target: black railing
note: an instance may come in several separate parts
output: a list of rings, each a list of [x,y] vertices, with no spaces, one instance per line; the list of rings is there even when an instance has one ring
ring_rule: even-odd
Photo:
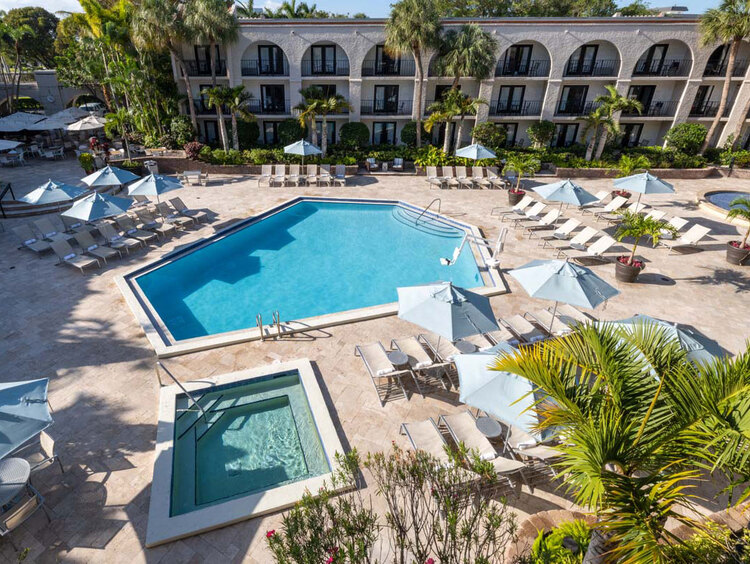
[[[627,111],[623,112],[623,116],[634,117],[667,117],[674,116],[679,101],[652,101],[649,105],[644,105],[641,113],[640,114],[636,111]]]
[[[211,64],[209,60],[185,60],[185,63],[187,70],[189,76],[211,76]],[[215,71],[217,76],[225,76],[227,72],[226,67],[226,60],[219,60],[215,62]]]
[[[362,76],[414,76],[415,72],[415,65],[413,59],[400,59],[389,61],[366,60],[363,61],[362,72]]]
[[[411,115],[412,111],[412,100],[400,100],[396,101],[382,100],[362,100],[360,113],[364,115]]]
[[[273,114],[278,115],[283,115],[290,114],[290,101],[287,99],[283,100],[275,99],[267,99],[263,100],[255,99],[247,101],[247,107],[248,111],[254,114],[263,115]]]
[[[199,115],[216,115],[216,108],[212,106],[209,106],[207,100],[203,98],[197,98],[193,100],[196,113]],[[222,106],[222,113],[226,115],[229,113],[226,106]]]
[[[288,76],[289,72],[288,63],[285,59],[282,62],[275,60],[243,59],[241,62],[241,76]]]
[[[489,114],[493,116],[536,116],[541,115],[542,101],[525,101],[518,103],[511,103],[505,100],[500,100],[498,99],[492,103]]]
[[[650,60],[645,59],[637,61],[633,74],[635,76],[656,76],[675,77],[688,76],[692,64],[692,59],[667,59],[663,61],[659,60]]]
[[[575,101],[561,100],[556,111],[556,115],[563,116],[583,116],[590,113],[601,105],[601,103],[592,101],[587,102]]]
[[[704,76],[709,77],[718,76],[722,77],[726,75],[728,64],[729,63],[726,62],[722,63],[708,63],[704,72]],[[736,59],[732,73],[732,76],[736,77],[745,75],[748,67],[748,59]]]
[[[348,76],[350,71],[349,68],[349,62],[345,60],[335,61],[309,60],[303,60],[301,64],[301,72],[302,76]]]
[[[694,104],[691,108],[689,115],[691,117],[715,117],[718,111],[719,103],[718,101],[712,101],[710,102],[705,102],[701,104]],[[726,105],[722,114],[722,117],[728,117],[734,102],[733,100],[729,100]]]
[[[548,76],[550,68],[550,60],[529,60],[531,61],[520,63],[508,63],[504,61],[499,62],[496,67],[495,72],[495,77],[508,76],[524,76],[531,77]]]
[[[616,76],[619,69],[619,60],[615,59],[603,59],[592,61],[569,60],[565,70],[565,76],[569,77],[584,76]]]
[[[2,200],[9,191],[13,200],[16,199],[11,186],[11,183],[0,183],[0,188],[2,188],[2,191],[0,191],[0,212],[3,218],[7,218],[6,213],[2,205]]]

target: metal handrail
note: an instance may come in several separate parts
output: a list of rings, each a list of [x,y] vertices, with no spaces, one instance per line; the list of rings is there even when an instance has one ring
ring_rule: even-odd
[[[155,370],[160,386],[164,386],[163,385],[160,375],[159,368],[161,368],[178,386],[201,412],[205,420],[206,418],[206,413],[204,409],[195,399],[192,395],[160,361],[156,361]]]
[[[275,310],[272,315],[273,319],[273,323],[276,325],[277,331],[277,339],[281,339],[282,335],[281,330],[280,315],[278,310]]]
[[[8,191],[10,191],[11,196],[14,200],[16,199],[12,189],[11,183],[7,183],[7,184],[0,194],[0,212],[3,218],[8,218],[2,205],[2,200],[5,196]]]
[[[263,324],[262,319],[262,315],[263,314],[259,313],[256,316],[256,324],[259,329],[260,333],[260,337],[261,341],[264,341]]]
[[[440,198],[436,198],[432,200],[428,206],[424,208],[415,221],[415,225],[417,225],[419,220],[429,209],[436,201],[438,204],[438,213],[441,213],[441,200]]]

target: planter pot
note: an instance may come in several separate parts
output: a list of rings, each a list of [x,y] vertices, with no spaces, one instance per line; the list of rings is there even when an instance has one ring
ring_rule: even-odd
[[[526,193],[525,191],[520,191],[516,192],[512,191],[508,191],[508,200],[510,206],[514,206],[519,203]]]
[[[619,261],[619,257],[616,263],[616,279],[621,282],[632,283],[636,282],[638,275],[644,268],[640,266],[632,266]]]
[[[731,264],[736,265],[750,264],[750,249],[742,249],[738,247],[733,246],[731,242],[727,244],[726,257],[727,262]]]

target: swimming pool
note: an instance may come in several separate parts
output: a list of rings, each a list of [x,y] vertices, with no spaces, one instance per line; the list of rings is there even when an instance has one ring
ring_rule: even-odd
[[[725,210],[730,210],[730,203],[737,198],[750,198],[750,193],[735,191],[713,191],[707,193],[705,197],[711,203]]]
[[[298,198],[125,276],[121,287],[126,295],[134,293],[139,303],[129,302],[153,344],[155,331],[159,333],[156,348],[255,328],[258,314],[269,325],[275,311],[283,321],[298,321],[396,302],[398,287],[448,280],[461,287],[472,288],[484,286],[486,282],[469,245],[452,266],[441,265],[440,258],[450,257],[466,233],[479,234],[475,227],[429,212],[421,216],[422,209],[394,201]]]

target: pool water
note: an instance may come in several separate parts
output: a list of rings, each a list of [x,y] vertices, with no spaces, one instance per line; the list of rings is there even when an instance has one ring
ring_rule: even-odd
[[[730,203],[737,198],[750,198],[750,193],[735,191],[717,191],[706,194],[706,198],[709,202],[726,210],[730,210]]]
[[[172,491],[170,514],[174,516],[225,501],[327,473],[331,471],[299,376],[297,372],[255,379],[251,382],[216,387],[196,399],[206,412],[205,418],[184,394],[177,397],[175,426]]]
[[[179,340],[256,327],[256,314],[261,313],[264,323],[270,323],[275,310],[284,322],[398,301],[396,288],[444,280],[466,288],[482,286],[483,282],[473,255],[467,248],[453,266],[443,266],[440,257],[451,257],[465,232],[443,221],[424,216],[415,227],[416,212],[397,205],[339,202],[302,201],[136,278],[136,282],[175,339]]]

